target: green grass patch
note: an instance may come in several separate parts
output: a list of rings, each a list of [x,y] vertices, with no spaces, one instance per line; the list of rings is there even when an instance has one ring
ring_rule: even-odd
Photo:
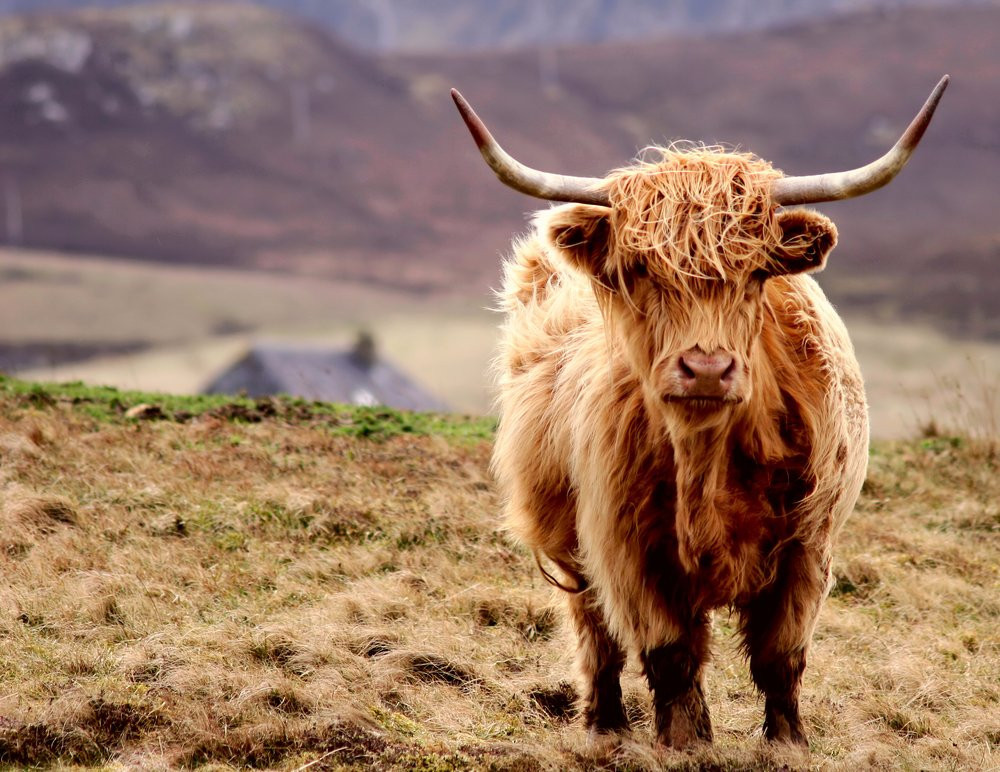
[[[255,423],[267,420],[320,424],[336,435],[380,439],[409,434],[422,436],[435,435],[453,439],[474,441],[491,439],[495,430],[495,419],[491,417],[476,417],[430,413],[417,413],[385,407],[365,407],[312,401],[286,396],[269,397],[260,399],[226,395],[201,395],[187,396],[124,390],[102,386],[92,386],[77,382],[59,384],[30,382],[0,375],[0,400],[8,406],[47,408],[61,406],[99,422],[117,423],[131,421],[158,420],[185,422],[204,416],[210,416],[238,423]]]

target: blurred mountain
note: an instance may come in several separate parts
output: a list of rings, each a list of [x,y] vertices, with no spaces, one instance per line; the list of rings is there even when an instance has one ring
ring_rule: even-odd
[[[262,5],[320,22],[355,46],[382,51],[419,52],[521,47],[548,44],[592,43],[649,39],[663,36],[742,31],[782,26],[854,12],[911,7],[952,7],[997,4],[997,0],[419,0],[256,0]],[[136,5],[149,0],[0,0],[0,13],[91,7]],[[201,0],[200,6],[223,4],[226,0]]]
[[[1000,336],[994,298],[1000,296],[1000,224],[995,215],[1000,175],[1000,52],[996,45],[1000,7],[885,10],[730,36],[517,51],[385,56],[361,52],[306,21],[255,6],[224,3],[168,3],[0,18],[0,242],[161,261],[263,268],[350,278],[422,292],[480,293],[497,282],[499,257],[536,203],[502,187],[482,164],[448,97],[448,86],[461,87],[506,147],[529,165],[595,177],[628,161],[644,144],[684,138],[739,145],[771,160],[792,175],[860,166],[888,149],[944,71],[955,79],[923,144],[895,184],[866,198],[824,206],[841,228],[841,243],[822,279],[837,300],[880,315],[928,318],[970,334]]]

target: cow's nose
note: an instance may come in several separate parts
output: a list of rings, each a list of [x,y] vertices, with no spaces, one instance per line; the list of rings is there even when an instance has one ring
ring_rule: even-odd
[[[677,377],[685,396],[696,398],[724,398],[731,386],[736,374],[736,361],[733,355],[719,348],[708,355],[698,349],[692,349],[678,357],[677,364]]]

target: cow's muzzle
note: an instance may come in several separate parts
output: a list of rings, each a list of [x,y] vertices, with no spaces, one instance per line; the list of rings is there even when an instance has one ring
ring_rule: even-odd
[[[664,402],[737,402],[742,400],[739,387],[741,376],[741,367],[736,357],[723,349],[717,349],[710,353],[706,353],[699,348],[694,348],[677,355],[669,369],[668,384],[662,395]]]

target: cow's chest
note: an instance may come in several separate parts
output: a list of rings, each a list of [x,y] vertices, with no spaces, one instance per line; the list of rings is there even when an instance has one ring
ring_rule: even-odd
[[[777,572],[778,547],[796,536],[800,519],[797,507],[812,488],[797,462],[779,466],[765,466],[742,460],[730,465],[721,483],[710,496],[699,490],[688,490],[669,478],[658,484],[649,500],[649,516],[661,524],[657,538],[647,551],[647,569],[666,593],[676,597],[680,590],[686,604],[699,608],[712,608],[742,603],[760,591]],[[695,538],[705,534],[704,541],[696,546],[697,563],[693,571],[685,568],[680,556],[685,525],[679,524],[679,510],[685,507]]]

